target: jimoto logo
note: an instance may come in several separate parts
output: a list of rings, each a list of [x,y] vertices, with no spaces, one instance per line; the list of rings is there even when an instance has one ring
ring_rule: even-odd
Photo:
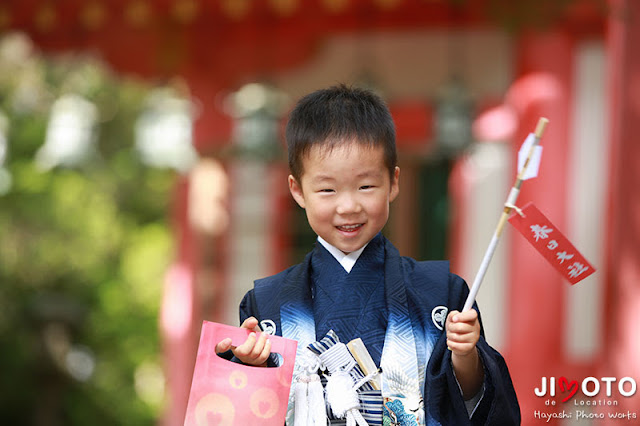
[[[533,410],[533,419],[537,421],[550,422],[554,420],[584,420],[603,419],[626,421],[637,421],[638,413],[629,409],[629,402],[621,404],[624,399],[632,397],[636,394],[637,388],[636,380],[631,377],[624,377],[620,378],[607,376],[601,377],[587,377],[581,380],[570,379],[565,376],[555,377],[542,377],[539,386],[534,388],[534,392],[537,397],[545,398],[543,402],[546,408]]]
[[[577,380],[571,380],[563,376],[558,378],[554,377],[542,377],[540,386],[534,389],[535,395],[539,397],[554,397],[557,395],[561,397],[563,402],[567,402],[580,392],[586,397],[591,398],[599,396],[602,397],[617,397],[615,396],[630,397],[636,394],[637,388],[637,383],[632,377],[624,377],[620,379],[613,377],[586,377],[580,382]]]

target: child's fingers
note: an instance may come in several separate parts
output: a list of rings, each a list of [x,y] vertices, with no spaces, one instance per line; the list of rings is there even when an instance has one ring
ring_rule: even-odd
[[[448,316],[447,321],[455,323],[471,323],[475,322],[478,318],[478,314],[475,309],[471,309],[464,312],[454,311],[450,312]]]
[[[477,313],[475,310],[471,309],[471,310],[464,312],[453,311],[448,315],[446,323],[447,338],[453,337],[453,335],[458,335],[460,339],[467,339],[466,335],[471,334],[479,333],[479,325]]]
[[[474,344],[478,341],[479,334],[472,328],[465,327],[460,329],[456,329],[452,325],[447,331],[447,341],[450,342],[463,344],[470,343]]]
[[[448,336],[453,334],[463,336],[472,333],[476,332],[476,327],[470,324],[466,323],[453,323],[453,322],[447,325],[447,334]]]
[[[477,337],[475,333],[469,332],[471,333],[466,333],[462,334],[458,333],[447,333],[447,343],[464,344],[475,344],[477,341]]]
[[[260,333],[252,350],[250,354],[251,357],[255,359],[259,358],[262,354],[264,350],[266,344],[267,338],[267,334],[265,333]]]
[[[216,353],[222,353],[227,351],[232,348],[232,339],[230,338],[225,338],[216,345]]]
[[[232,349],[235,356],[244,363],[252,365],[264,365],[269,357],[271,346],[266,333],[262,333],[257,319],[254,317],[249,317],[243,321],[241,327],[252,331],[241,345],[234,347],[231,344],[231,339],[225,339],[216,346],[216,351],[221,352]]]
[[[242,362],[256,366],[265,364],[271,352],[271,343],[268,339],[268,335],[266,333],[262,333],[258,336],[252,332],[249,335],[246,341],[241,345],[235,348],[234,353]]]
[[[447,347],[455,354],[464,356],[472,352],[475,347],[475,343],[465,343],[455,342],[447,339]]]
[[[470,309],[467,311],[463,312],[458,315],[457,316],[458,321],[467,322],[467,323],[471,323],[475,322],[478,318],[478,312],[474,309]]]
[[[258,320],[254,317],[248,317],[248,318],[244,320],[241,326],[243,328],[249,329],[256,332],[261,331],[261,330],[258,324]]]
[[[464,355],[470,353],[474,348],[479,338],[479,326],[477,314],[475,310],[472,309],[464,312],[454,311],[450,312],[447,318],[446,326],[447,344],[448,348],[458,355]]]
[[[266,341],[263,347],[263,349],[261,353],[255,358],[255,365],[265,365],[271,353],[271,341],[267,338],[266,337]],[[264,336],[268,336],[265,333]]]
[[[271,343],[266,333],[260,333],[256,340],[254,345],[251,351],[247,356],[247,362],[253,365],[260,366],[264,366],[271,353]]]
[[[447,344],[449,348],[453,350],[456,349],[460,351],[467,351],[472,349],[478,341],[479,335],[473,327],[461,326],[458,324],[452,324],[447,331]]]
[[[256,334],[253,332],[249,334],[249,335],[243,344],[240,345],[235,348],[234,353],[237,357],[243,360],[249,357],[255,345],[257,339]]]

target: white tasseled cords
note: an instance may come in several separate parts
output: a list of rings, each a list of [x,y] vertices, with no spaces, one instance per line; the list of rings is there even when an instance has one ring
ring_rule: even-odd
[[[295,411],[294,426],[326,426],[328,422],[326,414],[326,408],[324,392],[326,390],[326,398],[333,413],[337,418],[346,419],[347,426],[369,426],[359,410],[360,402],[357,390],[379,374],[379,369],[360,379],[356,384],[350,373],[355,366],[356,362],[345,344],[338,342],[317,356],[313,355],[314,361],[310,355],[300,362],[305,366],[294,385]],[[324,391],[320,378],[316,373],[321,367],[325,368],[329,373]]]
[[[307,426],[309,407],[308,397],[309,379],[309,375],[302,376],[304,377],[299,377],[294,386],[294,407],[295,411],[294,426]]]
[[[309,413],[308,411],[309,418],[313,419],[313,426],[326,426],[327,422],[326,407],[324,396],[324,391],[320,377],[316,374],[311,374],[308,386],[308,395]]]
[[[327,422],[326,407],[324,397],[324,392],[320,378],[316,372],[320,367],[320,363],[317,357],[309,351],[302,363],[305,367],[303,372],[299,375],[294,387],[294,409],[295,413],[294,422],[294,426],[326,426]]]
[[[346,418],[347,426],[369,426],[359,411],[360,405],[357,389],[368,381],[379,372],[377,371],[367,376],[355,384],[350,372],[355,367],[356,362],[351,355],[347,347],[344,343],[337,343],[318,356],[329,372],[329,375],[326,387],[327,399],[334,415],[339,418]]]

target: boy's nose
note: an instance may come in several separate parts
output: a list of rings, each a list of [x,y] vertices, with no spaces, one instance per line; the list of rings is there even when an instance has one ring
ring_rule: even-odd
[[[361,206],[356,198],[348,194],[344,194],[344,195],[340,197],[336,210],[338,214],[344,215],[345,214],[357,213],[361,211]]]

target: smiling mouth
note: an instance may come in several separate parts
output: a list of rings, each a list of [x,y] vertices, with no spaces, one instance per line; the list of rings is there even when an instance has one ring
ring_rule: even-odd
[[[357,224],[353,225],[347,225],[339,226],[335,227],[340,231],[345,232],[354,232],[361,228],[364,225],[362,224]]]

